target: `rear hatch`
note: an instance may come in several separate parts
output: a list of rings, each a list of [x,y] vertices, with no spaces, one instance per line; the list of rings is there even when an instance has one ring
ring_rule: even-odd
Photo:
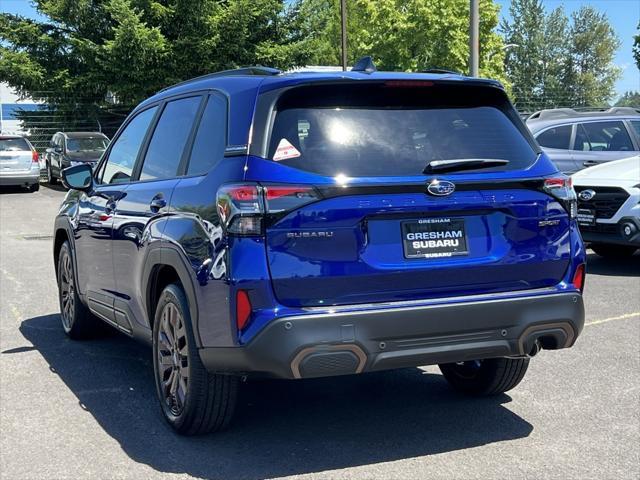
[[[266,208],[265,246],[275,295],[283,305],[299,307],[371,303],[500,292],[553,286],[562,280],[570,260],[569,215],[562,202],[544,190],[544,180],[532,178],[538,156],[536,147],[503,93],[499,88],[415,82],[405,83],[396,81],[380,84],[301,87],[286,91],[278,100],[266,158],[250,157],[246,179],[258,181],[264,189]]]
[[[24,138],[18,137],[0,137],[0,174],[10,174],[26,172],[30,170],[33,159],[33,153],[29,144]]]

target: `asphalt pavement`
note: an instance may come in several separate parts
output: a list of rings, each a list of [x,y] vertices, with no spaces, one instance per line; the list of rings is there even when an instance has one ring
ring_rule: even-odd
[[[640,479],[640,254],[625,261],[609,261],[590,254],[585,295],[588,322],[574,349],[544,352],[534,358],[521,385],[499,397],[475,400],[453,394],[435,367],[327,379],[296,381],[252,381],[243,385],[236,419],[228,432],[193,438],[176,437],[162,420],[154,391],[150,350],[117,333],[84,343],[66,339],[59,320],[52,254],[52,222],[65,191],[44,186],[36,194],[13,189],[0,190],[0,479],[126,479],[187,478],[256,479],[280,477],[334,479],[505,479],[509,478],[606,479]]]

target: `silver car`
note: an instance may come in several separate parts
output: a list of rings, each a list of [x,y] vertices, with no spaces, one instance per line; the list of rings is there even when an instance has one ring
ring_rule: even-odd
[[[627,157],[640,150],[640,109],[628,107],[615,107],[604,111],[577,111],[569,108],[549,109],[534,113],[526,120],[526,124],[543,149],[563,173],[571,174],[584,168]]]
[[[23,186],[32,191],[37,191],[39,187],[40,170],[38,153],[27,139],[14,135],[0,135],[0,186]]]

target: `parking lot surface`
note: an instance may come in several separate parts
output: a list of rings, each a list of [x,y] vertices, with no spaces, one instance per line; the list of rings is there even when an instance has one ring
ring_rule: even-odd
[[[516,389],[498,397],[474,400],[453,393],[434,367],[316,380],[294,381],[252,381],[243,385],[237,417],[228,432],[193,438],[178,437],[163,423],[155,397],[150,350],[117,333],[84,343],[66,339],[59,321],[52,252],[53,218],[65,191],[44,186],[36,194],[4,189],[0,194],[0,479],[123,478],[188,478],[255,479],[279,477],[379,479],[456,478],[500,479],[513,478],[640,479],[640,254],[627,261],[609,261],[590,254],[586,290],[587,326],[573,349],[543,352],[533,359],[523,382]]]

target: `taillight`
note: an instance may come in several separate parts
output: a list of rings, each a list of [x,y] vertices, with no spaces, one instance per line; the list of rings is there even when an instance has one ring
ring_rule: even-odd
[[[250,318],[252,308],[250,300],[248,295],[245,290],[238,290],[236,294],[236,322],[238,330],[243,330],[247,325]]]
[[[572,283],[576,289],[577,289],[581,292],[583,292],[586,273],[585,264],[580,264],[575,271]]]
[[[32,163],[38,163],[39,161],[39,156],[37,151],[36,150],[32,150]]]
[[[281,215],[287,212],[319,199],[319,195],[313,187],[305,185],[287,185],[283,184],[262,186],[255,184],[231,184],[220,187],[217,194],[217,209],[223,226],[227,233],[238,235],[262,235],[266,216]]]
[[[577,197],[572,185],[572,181],[571,177],[562,175],[560,176],[548,178],[544,180],[544,191],[558,200],[569,214],[570,218],[573,219],[577,217]]]

